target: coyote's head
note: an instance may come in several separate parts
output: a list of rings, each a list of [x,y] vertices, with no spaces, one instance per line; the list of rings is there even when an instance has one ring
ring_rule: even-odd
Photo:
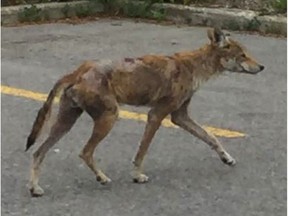
[[[241,44],[236,41],[229,38],[227,34],[224,34],[218,27],[213,29],[209,29],[207,33],[208,33],[208,37],[211,41],[211,45],[217,54],[218,57],[220,57],[220,63],[222,67],[226,70],[233,72],[247,73],[251,74],[255,74],[263,70],[264,66],[258,63],[253,59],[249,55],[246,50]]]

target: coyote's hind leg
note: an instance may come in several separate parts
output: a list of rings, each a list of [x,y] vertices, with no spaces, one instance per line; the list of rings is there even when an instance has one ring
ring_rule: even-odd
[[[94,121],[94,126],[92,134],[86,145],[84,147],[79,155],[79,157],[83,159],[89,168],[93,171],[96,176],[97,181],[98,181],[102,184],[110,183],[108,182],[112,181],[97,167],[96,163],[93,158],[93,156],[95,149],[101,141],[105,138],[112,128],[118,116],[118,104],[114,98],[110,98],[102,102],[100,98],[98,102],[97,100],[94,105],[90,107],[86,107],[85,111],[91,116]],[[100,106],[102,109],[101,111]]]
[[[70,130],[78,118],[81,114],[83,112],[81,108],[77,107],[72,107],[72,100],[65,95],[61,97],[60,103],[59,112],[57,116],[57,120],[52,127],[50,133],[48,137],[41,146],[37,149],[33,155],[33,159],[32,163],[30,179],[29,188],[32,196],[39,196],[43,195],[44,191],[38,184],[39,178],[40,166],[44,158],[46,153]]]

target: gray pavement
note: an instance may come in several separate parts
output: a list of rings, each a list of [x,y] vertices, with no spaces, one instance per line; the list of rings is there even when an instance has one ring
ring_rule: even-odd
[[[99,147],[95,155],[100,166],[113,181],[109,186],[102,186],[97,183],[93,174],[77,156],[90,135],[92,123],[88,116],[83,115],[68,135],[61,140],[48,154],[44,161],[40,178],[40,184],[46,192],[42,198],[31,198],[26,186],[28,180],[31,155],[33,151],[24,152],[26,138],[41,103],[33,100],[2,94],[2,167],[2,211],[2,215],[31,215],[35,216],[80,215],[142,216],[161,215],[226,216],[286,216],[286,83],[287,79],[286,58],[286,40],[261,36],[232,33],[234,37],[244,44],[255,57],[266,66],[266,70],[256,76],[226,73],[222,76],[205,84],[195,96],[190,107],[192,117],[202,124],[244,132],[247,136],[243,138],[218,138],[239,163],[233,168],[223,165],[214,152],[204,143],[179,129],[161,128],[154,139],[145,161],[146,174],[152,179],[148,184],[140,185],[132,183],[129,173],[132,167],[131,163],[144,129],[144,123],[131,120],[118,121],[112,131]],[[194,49],[207,42],[206,28],[165,26],[121,20],[102,20],[79,25],[55,24],[2,28],[2,84],[43,93],[48,92],[56,80],[62,75],[72,70],[84,60],[91,59],[129,57],[150,53],[158,53],[169,54],[181,50]],[[145,108],[124,107],[128,109],[144,112]],[[34,148],[39,146],[39,141]]]

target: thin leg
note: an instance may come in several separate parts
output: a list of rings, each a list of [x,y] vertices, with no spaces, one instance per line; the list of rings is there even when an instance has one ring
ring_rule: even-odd
[[[142,165],[144,157],[146,154],[152,140],[156,132],[159,128],[163,119],[170,113],[167,108],[163,109],[153,109],[149,112],[148,116],[148,120],[146,125],[144,134],[142,139],[137,153],[134,159],[134,169],[132,173],[132,175],[134,182],[139,183],[144,183],[148,181],[148,176],[142,173]]]
[[[97,166],[93,158],[93,154],[95,149],[102,139],[104,139],[108,133],[109,133],[113,126],[117,118],[117,113],[112,113],[114,114],[104,114],[98,119],[94,121],[94,125],[93,132],[88,142],[83,149],[79,155],[79,157],[83,159],[89,168],[93,171],[96,176],[97,182],[98,180],[101,184],[105,184],[110,182],[111,181]]]
[[[214,149],[218,154],[220,158],[224,163],[229,165],[232,166],[236,164],[236,162],[234,158],[226,151],[222,145],[215,136],[207,131],[198,124],[191,119],[188,115],[187,110],[188,103],[183,105],[180,109],[176,111],[171,114],[171,119],[173,123],[179,126],[185,130],[189,132],[206,143]]]
[[[32,196],[41,196],[44,192],[42,188],[38,184],[39,178],[40,166],[44,158],[46,153],[69,131],[76,121],[81,114],[83,109],[77,108],[71,108],[71,102],[66,98],[62,97],[58,115],[55,123],[52,127],[50,133],[48,137],[41,146],[37,149],[33,155],[33,160],[31,169],[30,182],[30,191]]]

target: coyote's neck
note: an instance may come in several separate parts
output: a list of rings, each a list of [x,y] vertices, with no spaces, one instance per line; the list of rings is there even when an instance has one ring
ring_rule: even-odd
[[[185,65],[189,70],[193,78],[192,84],[194,89],[196,89],[203,83],[207,81],[211,78],[223,72],[223,68],[220,63],[220,59],[216,52],[215,51],[210,45],[207,45],[197,50],[190,52],[181,53],[177,53],[176,56],[180,57],[179,59],[181,63]]]

